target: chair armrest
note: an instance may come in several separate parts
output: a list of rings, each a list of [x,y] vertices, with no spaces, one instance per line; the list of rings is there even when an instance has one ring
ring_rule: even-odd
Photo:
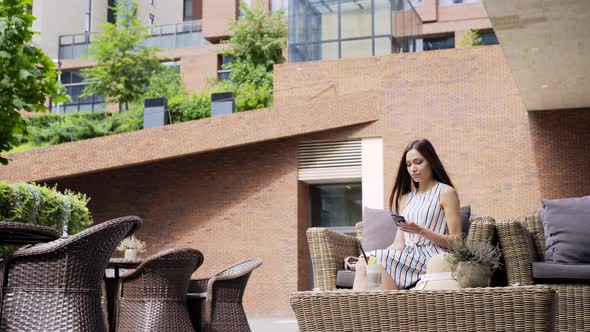
[[[533,283],[532,272],[532,257],[529,248],[529,243],[525,229],[519,220],[504,220],[496,223],[496,226],[499,237],[501,250],[504,257],[508,281],[509,285],[515,284],[526,285]]]
[[[207,292],[207,290],[208,282],[210,278],[204,278],[200,279],[192,279],[189,281],[189,285],[187,293],[203,293]]]
[[[356,238],[352,236],[341,234],[325,228],[314,227],[307,229],[307,236],[314,274],[314,281],[315,287],[324,290],[336,289],[336,277],[337,271],[343,269],[344,258],[348,256],[359,256],[360,252],[360,241]]]

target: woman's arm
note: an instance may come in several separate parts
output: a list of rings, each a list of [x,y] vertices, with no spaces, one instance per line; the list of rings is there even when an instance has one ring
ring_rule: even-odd
[[[394,242],[386,249],[393,249],[402,251],[405,247],[404,233],[398,226]],[[407,201],[408,195],[406,194],[401,197],[399,207],[400,205],[400,210],[395,212],[399,214],[399,211],[403,211],[406,203]]]
[[[441,207],[444,211],[449,233],[448,235],[433,232],[428,229],[422,227],[413,222],[409,221],[400,225],[399,228],[406,232],[417,234],[445,248],[449,248],[449,240],[455,237],[460,237],[462,232],[461,226],[459,200],[457,193],[454,188],[446,185],[441,193],[440,202]]]

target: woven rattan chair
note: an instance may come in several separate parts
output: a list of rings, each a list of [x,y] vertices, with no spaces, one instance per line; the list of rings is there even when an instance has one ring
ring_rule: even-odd
[[[315,227],[307,229],[307,236],[311,257],[314,276],[314,285],[321,290],[332,290],[336,289],[336,279],[337,271],[343,269],[343,260],[348,256],[359,256],[362,233],[362,223],[356,223],[357,237],[341,234],[325,228]],[[471,218],[471,224],[467,238],[469,241],[490,241],[493,243],[497,243],[494,219],[489,217]],[[495,277],[495,284],[502,284],[501,277]]]
[[[368,291],[360,292],[345,290],[297,292],[291,295],[290,302],[296,316],[301,332],[332,331],[337,332],[356,331],[371,332],[392,331],[401,332],[418,331],[423,332],[492,331],[519,331],[527,332],[554,331],[556,303],[554,289],[544,286],[472,288],[456,290],[419,290]]]
[[[105,331],[106,327],[101,302],[101,284],[107,263],[114,250],[123,238],[135,232],[141,224],[139,217],[124,217],[101,223],[72,236],[61,238],[52,242],[21,248],[7,255],[2,263],[2,306],[0,331]]]
[[[116,331],[173,331],[177,332],[194,331],[186,306],[186,295],[191,274],[203,263],[203,255],[199,250],[186,248],[187,249],[174,249],[163,251],[147,259],[133,272],[120,278],[119,293],[117,305]]]
[[[196,330],[212,332],[241,332],[251,331],[243,308],[242,301],[243,295],[249,278],[253,270],[262,264],[262,259],[251,259],[236,264],[229,267],[209,278],[191,280],[189,291],[188,304],[191,317]]]
[[[527,238],[532,235],[534,250],[538,260],[544,261],[545,253],[545,243],[544,230],[538,214],[535,214],[516,219],[499,221],[496,225],[505,262],[508,284],[515,284],[526,285],[537,284],[532,276],[532,261]],[[557,331],[590,331],[590,283],[557,283],[548,285],[557,291],[558,297]]]

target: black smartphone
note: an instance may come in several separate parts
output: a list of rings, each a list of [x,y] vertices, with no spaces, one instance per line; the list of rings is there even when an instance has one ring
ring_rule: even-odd
[[[396,213],[391,213],[391,216],[395,223],[399,225],[401,223],[402,223],[406,222],[405,218],[401,215],[395,214]]]

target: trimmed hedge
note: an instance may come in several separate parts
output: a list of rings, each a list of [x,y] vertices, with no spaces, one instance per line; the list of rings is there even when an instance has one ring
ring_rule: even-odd
[[[86,195],[66,190],[62,193],[53,188],[32,183],[17,183],[11,184],[4,182],[0,182],[0,220],[5,221],[12,221],[36,224],[47,226],[54,228],[60,232],[66,232],[69,234],[74,234],[83,230],[93,223],[90,212],[87,206],[89,199]]]

